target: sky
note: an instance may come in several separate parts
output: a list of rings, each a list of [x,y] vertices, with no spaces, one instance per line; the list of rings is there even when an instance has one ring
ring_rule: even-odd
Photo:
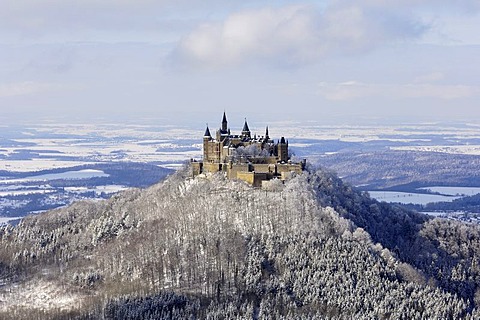
[[[480,0],[330,0],[304,1],[284,0],[270,1],[234,0],[1,0],[0,6],[0,117],[8,124],[48,121],[82,122],[134,122],[163,121],[174,124],[220,122],[223,111],[234,121],[243,122],[244,117],[266,121],[312,121],[328,124],[365,124],[450,121],[480,123]]]

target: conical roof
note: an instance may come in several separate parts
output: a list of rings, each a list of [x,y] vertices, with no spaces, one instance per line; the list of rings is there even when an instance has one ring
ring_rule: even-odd
[[[210,131],[208,126],[207,124],[206,130],[204,134],[204,137],[211,137]]]
[[[245,118],[245,122],[243,127],[242,132],[248,132],[250,131],[247,123],[247,121]]]
[[[221,127],[221,129],[222,133],[226,133],[228,128],[228,124],[225,111],[224,110],[223,117]]]

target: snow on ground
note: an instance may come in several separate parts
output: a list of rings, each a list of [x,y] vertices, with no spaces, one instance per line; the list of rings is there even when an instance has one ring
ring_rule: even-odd
[[[102,137],[98,137],[94,139],[77,140],[69,139],[37,139],[33,138],[25,139],[17,139],[16,142],[23,143],[34,144],[33,146],[21,147],[1,147],[0,155],[6,157],[0,163],[0,170],[27,172],[58,168],[69,167],[106,161],[156,162],[161,161],[177,162],[199,157],[202,155],[200,144],[184,143],[181,139],[173,140],[147,140],[123,138],[115,139],[102,139]],[[18,159],[12,156],[23,150],[36,153],[41,157],[29,159]],[[49,157],[43,159],[41,155]],[[192,149],[184,150],[187,147]]]
[[[429,194],[409,193],[405,192],[385,191],[369,191],[370,196],[375,199],[379,201],[383,201],[393,203],[397,203],[410,204],[408,203],[424,205],[431,202],[437,202],[444,201],[448,202],[462,197],[456,196],[448,196]]]
[[[126,137],[133,137],[144,140],[173,139],[180,138],[194,138],[198,136],[198,132],[203,133],[202,129],[194,130],[182,126],[168,125],[164,125],[160,124],[156,125],[131,124],[105,123],[99,124],[41,124],[30,127],[36,131],[63,135],[82,136],[87,137],[95,135],[109,138]]]
[[[11,196],[27,195],[34,194],[42,194],[51,193],[55,191],[56,190],[50,189],[52,190],[40,189],[26,189],[24,190],[20,190],[4,191],[0,191],[0,197]]]
[[[42,181],[52,180],[59,179],[87,179],[97,177],[108,177],[109,175],[100,170],[90,169],[82,169],[84,170],[68,171],[61,173],[56,173],[40,175],[36,175],[24,178],[18,179],[12,179],[0,180],[0,183],[7,184],[12,184],[25,182]]]
[[[29,200],[16,200],[8,199],[1,197],[0,198],[0,207],[21,208],[29,203]]]
[[[0,225],[2,225],[9,222],[9,221],[21,219],[24,217],[0,217]]]
[[[6,286],[0,287],[0,310],[7,311],[15,309],[19,307],[24,307],[29,309],[33,308],[41,310],[48,310],[52,309],[69,310],[79,308],[84,297],[81,295],[65,288],[54,282],[48,281],[41,279],[36,279],[20,284],[11,284]]]
[[[47,169],[68,167],[104,161],[167,162],[173,163],[201,157],[201,137],[205,128],[190,128],[166,124],[151,125],[129,124],[57,124],[51,123],[31,126],[25,129],[26,134],[15,139],[19,146],[6,145],[0,147],[0,156],[6,157],[0,163],[0,170],[28,172]],[[296,140],[334,140],[348,142],[366,142],[380,140],[386,140],[396,143],[400,142],[412,145],[391,148],[397,150],[409,150],[472,154],[480,154],[480,145],[467,145],[471,140],[480,138],[477,127],[466,125],[462,127],[442,124],[373,125],[325,125],[314,121],[300,122],[284,121],[267,123],[251,121],[252,134],[263,135],[265,131],[265,126],[269,126],[270,136],[274,139],[278,139],[282,136],[293,140],[290,145],[294,148],[303,148],[311,146],[310,141],[294,141]],[[11,155],[18,155],[23,149],[39,154],[41,158],[29,159],[17,159]],[[240,132],[243,121],[237,124],[231,121],[230,125],[233,133]],[[435,145],[438,141],[445,141],[445,146]],[[419,142],[424,146],[418,147]]]
[[[479,155],[480,155],[480,145],[465,145],[443,146],[440,145],[436,146],[408,146],[394,147],[390,147],[391,150],[407,151],[428,152],[446,153],[451,154]]]
[[[120,185],[106,185],[104,186],[98,186],[93,190],[92,191],[96,192],[98,194],[103,192],[104,193],[108,194],[115,193],[129,189],[130,188]]]
[[[427,187],[419,188],[419,190],[429,190],[432,192],[437,192],[444,195],[449,195],[454,196],[458,195],[467,196],[471,196],[480,193],[480,187],[459,187],[439,186],[431,186]]]
[[[96,186],[95,188],[79,187],[65,187],[64,190],[70,192],[76,193],[95,192],[97,195],[103,193],[101,192],[108,194],[114,193],[122,191],[129,189],[128,187],[120,185],[105,185],[101,186]]]
[[[437,212],[433,211],[435,212],[421,212],[421,213],[436,217],[466,222],[480,224],[480,213],[472,213],[460,211],[450,212]]]
[[[51,169],[72,167],[73,166],[79,166],[88,164],[92,164],[92,162],[84,161],[69,161],[53,159],[32,159],[30,160],[4,160],[0,161],[0,170],[12,171],[23,172],[31,172]]]
[[[168,163],[170,164],[166,164],[160,165],[160,167],[170,169],[176,170],[182,168],[184,164],[180,163]]]
[[[444,124],[416,124],[394,125],[357,125],[322,125],[314,121],[301,123],[290,121],[281,121],[283,122],[264,123],[264,125],[268,125],[270,136],[275,138],[280,136],[284,136],[289,139],[295,138],[325,140],[336,140],[348,142],[362,142],[380,140],[386,140],[400,142],[427,142],[432,140],[428,136],[448,136],[455,140],[478,139],[479,137],[478,128],[474,128],[470,125],[461,127]],[[256,127],[251,125],[250,128],[255,128],[251,131],[263,134],[265,126]]]

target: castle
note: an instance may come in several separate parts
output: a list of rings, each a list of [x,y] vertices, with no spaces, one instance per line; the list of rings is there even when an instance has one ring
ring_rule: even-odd
[[[224,172],[227,177],[231,179],[239,179],[247,182],[256,187],[261,187],[266,181],[276,178],[283,180],[288,179],[294,173],[301,173],[305,168],[306,160],[299,163],[293,163],[290,159],[288,149],[288,141],[283,137],[276,143],[269,136],[268,126],[264,136],[252,136],[246,120],[240,135],[235,135],[231,134],[228,124],[225,112],[224,112],[221,126],[216,132],[215,136],[212,138],[208,124],[203,137],[203,161],[191,160],[192,170],[192,175],[195,176],[206,173]]]

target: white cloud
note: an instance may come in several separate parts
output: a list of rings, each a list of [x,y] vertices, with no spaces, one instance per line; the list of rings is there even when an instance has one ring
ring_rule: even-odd
[[[320,83],[317,88],[317,94],[328,100],[335,101],[347,101],[362,98],[381,98],[385,97],[393,99],[416,98],[429,98],[445,100],[449,100],[474,97],[480,97],[480,87],[467,85],[449,85],[421,83],[405,84],[385,84],[363,83],[352,81],[338,83]]]
[[[20,96],[33,94],[50,91],[61,90],[65,88],[65,86],[59,84],[49,83],[41,83],[29,81],[14,83],[4,84],[0,84],[0,98],[5,97]]]
[[[414,83],[426,83],[437,82],[442,80],[445,79],[445,75],[441,72],[433,72],[431,73],[430,73],[418,76],[414,79]]]
[[[403,113],[405,104],[412,110],[424,110],[428,115],[440,105],[448,105],[454,113],[463,106],[465,116],[478,111],[480,54],[477,47],[471,45],[479,42],[478,0],[463,1],[439,0],[204,0],[46,0],[3,0],[0,5],[0,109],[4,111],[34,109],[41,113],[55,114],[61,109],[74,118],[79,113],[128,114],[127,118],[138,116],[140,110],[154,114],[169,114],[173,108],[189,115],[193,110],[236,109],[248,108],[253,112],[263,109],[292,110],[307,117],[323,117],[321,107],[332,106],[353,110],[382,110],[386,115],[393,104]],[[191,66],[205,69],[200,72],[187,72]],[[31,112],[18,112],[21,117],[32,117]],[[439,36],[428,42],[435,34],[444,35],[448,41]],[[186,67],[186,72],[179,72],[178,65]],[[326,81],[322,86],[316,86],[316,81]],[[341,83],[342,79],[358,80]],[[152,83],[148,87],[140,82]]]
[[[0,4],[0,42],[7,43],[27,43],[33,41],[43,43],[95,41],[113,42],[132,41],[141,41],[162,42],[169,41],[173,38],[178,39],[177,33],[184,32],[190,27],[191,20],[195,20],[195,10],[201,10],[202,1],[174,0],[62,0],[50,0],[46,1],[30,0],[3,0]],[[210,2],[215,0],[205,0]]]
[[[352,3],[347,5],[333,5],[321,10],[314,6],[291,6],[244,11],[230,15],[223,22],[202,24],[182,39],[175,53],[180,55],[182,62],[197,64],[201,66],[215,66],[232,65],[251,60],[284,64],[302,64],[315,62],[329,54],[353,54],[366,51],[389,42],[415,37],[423,31],[423,27],[409,17],[382,6],[382,13],[369,6],[360,6]]]
[[[322,50],[312,30],[314,21],[312,17],[305,7],[292,6],[280,9],[273,9],[269,8],[256,11],[241,12],[233,15],[220,24],[203,24],[182,40],[178,51],[184,57],[195,62],[219,65],[235,64],[252,57],[265,59],[277,57],[285,54],[287,59],[298,60],[308,60],[318,54],[318,50]]]

